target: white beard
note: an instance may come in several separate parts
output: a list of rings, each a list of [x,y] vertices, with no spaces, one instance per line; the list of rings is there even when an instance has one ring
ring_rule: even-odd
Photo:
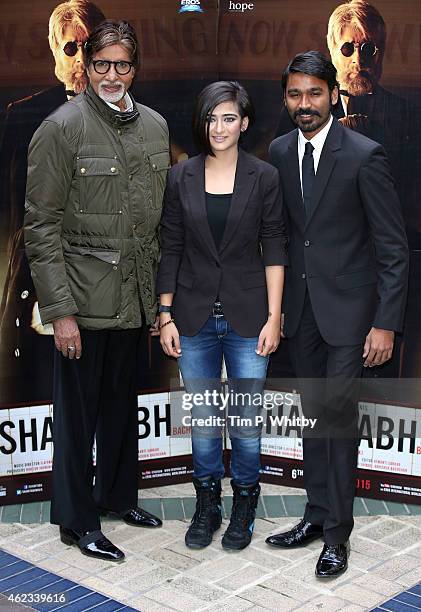
[[[100,82],[98,89],[99,97],[106,102],[116,104],[124,97],[125,93],[125,89],[123,84],[119,83],[120,87],[117,91],[113,93],[104,91],[103,87],[106,82]]]

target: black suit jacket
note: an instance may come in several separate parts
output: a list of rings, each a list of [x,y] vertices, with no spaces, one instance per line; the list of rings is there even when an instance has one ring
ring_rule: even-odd
[[[4,119],[0,152],[0,247],[1,257],[5,256],[6,243],[8,254],[7,275],[0,305],[0,402],[25,402],[29,400],[46,400],[51,398],[54,342],[51,336],[41,336],[31,328],[32,314],[36,296],[24,247],[22,223],[23,223],[27,168],[27,149],[33,134],[45,118],[67,100],[64,87],[61,85],[12,103],[8,106]]]
[[[3,239],[9,240],[9,245],[14,239],[14,234],[22,227],[23,221],[27,168],[27,153],[29,144],[35,131],[49,114],[67,101],[64,85],[61,85],[50,89],[39,92],[29,97],[10,103],[7,108],[3,121],[3,130],[0,145],[0,216]]]
[[[289,249],[290,266],[287,272],[285,304],[285,334],[290,337],[294,335],[299,325],[307,286],[318,328],[325,341],[334,346],[349,345],[362,343],[371,326],[392,330],[401,330],[406,300],[408,264],[408,248],[400,206],[384,149],[377,143],[344,127],[334,119],[323,148],[313,189],[310,213],[306,216],[301,193],[298,157],[298,129],[276,139],[271,144],[269,154],[271,163],[279,169],[288,221],[290,242]]]
[[[205,195],[205,157],[201,155],[174,165],[168,175],[161,226],[161,241],[162,253],[157,282],[157,293],[174,293],[173,313],[179,332],[183,335],[192,336],[199,332],[211,313],[214,301],[218,293],[223,306],[225,316],[236,332],[245,337],[258,336],[267,319],[268,311],[265,266],[287,264],[286,239],[282,217],[282,204],[279,187],[279,178],[275,169],[268,164],[240,150],[231,205],[223,238],[218,253],[211,233],[207,218]]]
[[[396,95],[378,85],[371,95],[358,96],[354,99],[355,113],[368,117],[365,121],[353,120],[352,117],[345,120],[347,126],[379,143],[385,148],[396,183],[398,193],[402,207],[410,248],[421,249],[421,208],[419,204],[419,196],[421,189],[421,174],[419,170],[421,163],[421,115],[420,110],[407,100]],[[281,112],[277,136],[285,135],[296,128],[284,106]],[[331,109],[336,118],[345,118],[341,100]]]

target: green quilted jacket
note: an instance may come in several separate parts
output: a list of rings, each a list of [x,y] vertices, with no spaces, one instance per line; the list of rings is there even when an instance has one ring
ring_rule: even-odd
[[[86,329],[127,328],[139,327],[142,323],[142,310],[148,325],[153,321],[156,313],[155,277],[159,253],[157,228],[159,223],[167,171],[170,166],[168,132],[165,120],[152,109],[134,102],[134,112],[122,113],[114,111],[88,87],[87,91],[61,106],[44,121],[34,135],[29,148],[27,188],[25,207],[25,246],[39,303],[41,318],[44,324],[69,315],[75,315],[79,325]]]

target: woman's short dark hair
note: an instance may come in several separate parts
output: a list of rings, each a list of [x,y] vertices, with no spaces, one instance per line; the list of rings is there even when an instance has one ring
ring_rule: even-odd
[[[285,93],[289,75],[295,73],[301,73],[319,78],[327,83],[329,91],[333,91],[334,88],[338,86],[336,69],[332,62],[326,58],[323,54],[318,51],[310,51],[297,54],[289,63],[285,69],[282,76],[282,84],[283,90]]]
[[[209,124],[208,119],[215,107],[224,102],[232,102],[237,104],[241,118],[248,117],[250,126],[254,121],[255,114],[253,106],[248,94],[242,85],[235,81],[219,81],[210,84],[203,89],[198,96],[195,109],[193,116],[193,137],[196,145],[201,152],[207,155],[214,155],[211,146],[209,138]]]
[[[105,20],[92,30],[83,48],[84,60],[85,66],[88,67],[94,56],[97,53],[106,47],[116,44],[120,44],[129,51],[130,59],[136,70],[139,64],[139,46],[135,30],[129,23],[125,21]]]

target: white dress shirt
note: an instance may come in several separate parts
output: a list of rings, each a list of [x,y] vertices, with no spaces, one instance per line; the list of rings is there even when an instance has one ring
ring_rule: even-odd
[[[340,103],[341,103],[345,118],[348,114],[348,107],[349,97],[342,95],[340,95]]]
[[[308,140],[301,131],[299,128],[298,133],[298,155],[300,176],[301,190],[302,192],[302,162],[305,151],[305,144],[310,141],[314,148],[313,152],[314,168],[315,174],[317,174],[318,165],[325,141],[333,121],[333,116],[331,115],[328,122],[312,139]]]
[[[124,97],[124,102],[126,107],[124,111],[121,111],[121,110],[118,106],[111,103],[107,102],[108,106],[114,110],[120,112],[128,112],[133,110],[133,104],[131,98],[127,92],[126,93]]]

